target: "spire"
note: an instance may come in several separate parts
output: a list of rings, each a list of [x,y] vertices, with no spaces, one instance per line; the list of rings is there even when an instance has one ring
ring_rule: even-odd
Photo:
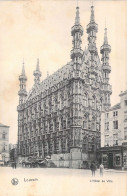
[[[94,6],[92,4],[91,9],[91,13],[90,22],[94,22]]]
[[[96,42],[96,34],[98,31],[98,26],[95,22],[94,11],[94,7],[92,4],[91,9],[90,22],[87,26],[88,41],[88,48],[91,54],[95,53],[96,51],[97,53]]]
[[[39,62],[39,58],[37,58],[36,70],[33,72],[33,74],[35,78],[34,77],[35,84],[39,84],[40,83],[41,71],[40,73]]]
[[[102,55],[101,59],[102,63],[102,69],[103,83],[105,87],[103,92],[104,94],[104,99],[103,104],[104,110],[108,109],[111,106],[110,101],[110,96],[112,93],[112,88],[110,84],[109,83],[109,75],[111,71],[111,67],[109,63],[109,54],[111,51],[111,47],[108,43],[107,32],[106,24],[105,26],[104,33],[104,40],[103,44],[100,49],[100,52]]]
[[[105,28],[104,39],[104,44],[108,44],[107,32],[107,28]]]
[[[105,26],[104,33],[104,40],[103,45],[102,45],[100,50],[101,54],[105,53],[107,51],[109,54],[111,51],[111,47],[108,43],[107,30],[107,29]]]
[[[74,64],[73,65],[74,70],[78,70],[78,72],[81,68],[81,62],[83,54],[83,50],[81,48],[82,41],[81,37],[83,34],[83,29],[81,25],[80,24],[79,9],[78,5],[76,8],[76,12],[75,23],[73,27],[71,29],[71,34],[73,38],[72,43],[73,46],[71,52],[71,58]]]
[[[40,71],[39,62],[39,58],[37,58],[37,60],[36,71]]]
[[[80,23],[79,11],[79,7],[77,5],[76,10],[76,14],[75,21],[75,25],[79,25]]]
[[[21,75],[24,76],[25,76],[25,70],[24,65],[24,61],[23,59],[22,71]]]
[[[25,99],[27,95],[26,86],[27,76],[26,78],[24,65],[24,61],[23,59],[22,71],[20,76],[19,77],[20,85],[20,89],[18,93],[19,97],[19,104],[21,104],[25,102]]]

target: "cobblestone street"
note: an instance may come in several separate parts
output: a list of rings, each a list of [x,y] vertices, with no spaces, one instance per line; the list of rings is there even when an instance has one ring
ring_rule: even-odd
[[[125,193],[127,181],[127,172],[112,170],[105,171],[103,177],[100,177],[99,170],[96,171],[96,176],[94,177],[91,176],[91,171],[89,170],[72,169],[56,168],[31,168],[29,169],[25,168],[21,168],[13,169],[8,167],[8,168],[1,167],[0,170],[1,175],[0,184],[0,191],[3,196],[9,195],[10,196],[18,196],[16,195],[23,196],[55,196],[59,195],[68,196],[84,196],[84,194],[90,196],[99,195],[97,196],[107,195],[114,196],[112,195],[119,196],[125,196]],[[18,178],[18,184],[14,186],[11,182],[13,178]]]

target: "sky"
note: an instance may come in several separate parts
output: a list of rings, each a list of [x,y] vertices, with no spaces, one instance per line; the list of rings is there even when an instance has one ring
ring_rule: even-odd
[[[51,74],[70,61],[70,53],[72,46],[71,28],[74,24],[76,8],[76,1],[68,1],[61,0],[57,1],[51,0],[46,1],[40,0],[33,0],[21,1],[0,1],[0,123],[10,126],[9,142],[15,144],[17,141],[17,129],[18,131],[17,121],[18,117],[17,112],[17,107],[19,99],[18,95],[19,87],[19,82],[18,78],[21,73],[23,58],[25,65],[25,69],[27,77],[27,92],[31,89],[34,81],[33,72],[35,69],[38,56],[40,60],[40,67],[42,74],[42,79],[46,79],[47,71]],[[98,53],[103,42],[105,23],[105,17],[106,19],[106,26],[108,29],[108,40],[112,50],[110,56],[110,64],[112,70],[110,76],[110,83],[112,86],[111,104],[114,105],[120,101],[119,96],[120,92],[127,89],[127,65],[127,1],[94,1],[95,11],[95,20],[98,25],[97,42]],[[87,41],[86,26],[90,20],[90,11],[91,1],[81,1],[78,2],[80,9],[80,20],[84,30],[84,34],[82,38],[82,49],[86,49],[88,43]]]

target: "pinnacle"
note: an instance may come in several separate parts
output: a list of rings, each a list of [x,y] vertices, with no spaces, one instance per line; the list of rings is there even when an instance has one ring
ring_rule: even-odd
[[[105,28],[104,39],[104,44],[108,44],[107,32],[107,28]]]
[[[25,70],[24,66],[24,62],[23,60],[22,71],[21,75],[25,76]]]
[[[76,14],[75,21],[75,25],[81,24],[80,23],[79,11],[79,7],[77,5],[76,10]]]
[[[91,13],[90,22],[94,22],[94,6],[92,4],[91,9]]]
[[[36,84],[39,84],[40,83],[41,71],[40,73],[39,62],[39,58],[37,58],[36,70],[33,72],[34,77],[35,76],[34,80]]]

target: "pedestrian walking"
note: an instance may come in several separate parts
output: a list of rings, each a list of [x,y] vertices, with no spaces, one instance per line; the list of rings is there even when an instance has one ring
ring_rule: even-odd
[[[95,162],[93,162],[91,163],[91,167],[90,167],[92,172],[92,176],[95,176],[96,166]]]
[[[104,168],[103,164],[101,162],[100,168],[99,166],[100,170],[100,176],[103,176]]]

